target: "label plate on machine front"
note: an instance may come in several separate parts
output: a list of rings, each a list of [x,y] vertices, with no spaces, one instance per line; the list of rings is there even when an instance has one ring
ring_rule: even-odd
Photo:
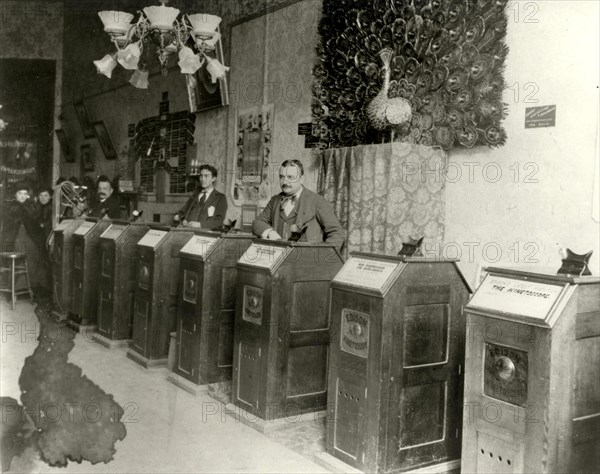
[[[342,351],[364,358],[368,358],[369,340],[369,331],[370,315],[368,314],[344,308],[341,315],[341,334],[340,343]]]
[[[101,235],[100,237],[102,238],[114,240],[122,234],[126,227],[125,225],[111,224]]]
[[[527,352],[513,348],[490,343],[485,343],[485,350],[484,379],[484,394],[491,397],[519,406],[524,406],[527,401],[528,367],[528,356]]]
[[[74,233],[74,234],[79,235],[86,235],[89,231],[96,223],[94,222],[86,222],[88,221],[84,222],[78,227]]]
[[[262,288],[246,285],[244,286],[243,301],[243,320],[260,325],[262,322],[263,298],[263,292]]]
[[[167,235],[167,231],[158,230],[154,229],[150,229],[138,242],[138,245],[151,247],[154,248],[158,245],[163,238]]]
[[[204,256],[214,245],[217,242],[218,238],[199,235],[191,237],[189,241],[183,246],[180,252],[189,254],[193,255]]]
[[[384,287],[399,265],[399,262],[391,262],[364,258],[356,257],[351,257],[333,279],[334,282],[342,283],[382,291]]]
[[[286,247],[265,244],[253,243],[238,261],[240,263],[257,267],[272,269],[283,257]]]

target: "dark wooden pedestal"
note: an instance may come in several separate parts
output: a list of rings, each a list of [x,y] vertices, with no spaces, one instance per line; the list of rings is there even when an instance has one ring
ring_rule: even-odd
[[[461,312],[469,297],[469,289],[454,261],[404,257],[392,257],[355,252],[332,282],[331,320],[332,335],[330,344],[327,429],[326,443],[329,454],[361,471],[386,473],[408,471],[444,463],[443,470],[452,468],[448,462],[460,459],[462,412],[465,320]]]
[[[308,412],[324,411],[326,404],[327,376],[327,353],[329,342],[329,319],[328,314],[329,284],[342,265],[342,258],[334,247],[315,244],[278,242],[257,240],[238,262],[238,284],[236,305],[232,397],[234,405],[264,420],[296,417]]]

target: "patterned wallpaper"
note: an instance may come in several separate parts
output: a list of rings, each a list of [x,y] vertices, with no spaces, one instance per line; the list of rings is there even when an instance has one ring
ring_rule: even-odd
[[[0,57],[26,59],[60,59],[63,55],[63,2],[7,1],[1,0],[0,5],[1,17],[0,36]]]

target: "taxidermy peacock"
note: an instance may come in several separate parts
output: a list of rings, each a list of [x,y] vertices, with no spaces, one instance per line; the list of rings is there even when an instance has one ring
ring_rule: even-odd
[[[477,145],[500,146],[505,142],[506,134],[501,124],[506,114],[506,107],[502,100],[504,85],[503,72],[508,49],[505,43],[507,22],[505,8],[508,0],[324,0],[322,18],[319,25],[320,43],[317,47],[319,62],[314,69],[312,114],[322,147],[337,147],[379,142],[391,135],[397,140],[451,149],[455,146],[472,147]]]
[[[404,97],[398,97],[392,98],[388,97],[390,77],[390,61],[393,54],[393,50],[389,48],[384,48],[379,55],[383,63],[384,79],[383,86],[381,90],[370,103],[367,108],[367,114],[372,126],[379,130],[384,130],[389,128],[393,125],[407,124],[410,121],[412,113],[410,104]]]

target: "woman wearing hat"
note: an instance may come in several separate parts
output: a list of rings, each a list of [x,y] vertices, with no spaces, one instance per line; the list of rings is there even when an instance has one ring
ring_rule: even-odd
[[[53,213],[52,198],[53,190],[48,186],[42,186],[38,188],[37,195],[37,201],[38,221],[42,235],[45,242],[52,231],[52,211]]]
[[[41,235],[41,253],[43,258],[42,262],[44,266],[46,281],[44,286],[48,289],[52,289],[52,270],[49,252],[47,244],[49,235],[50,235],[53,229],[53,208],[52,197],[53,191],[51,187],[42,185],[43,186],[38,187],[37,196],[37,222],[39,226],[39,230]]]
[[[26,255],[30,283],[36,300],[45,293],[49,294],[46,265],[43,260],[42,247],[45,242],[38,221],[38,212],[35,205],[29,197],[29,183],[23,182],[17,184],[14,188],[14,199],[8,202],[3,213],[1,230],[2,238],[2,252],[19,252]]]

